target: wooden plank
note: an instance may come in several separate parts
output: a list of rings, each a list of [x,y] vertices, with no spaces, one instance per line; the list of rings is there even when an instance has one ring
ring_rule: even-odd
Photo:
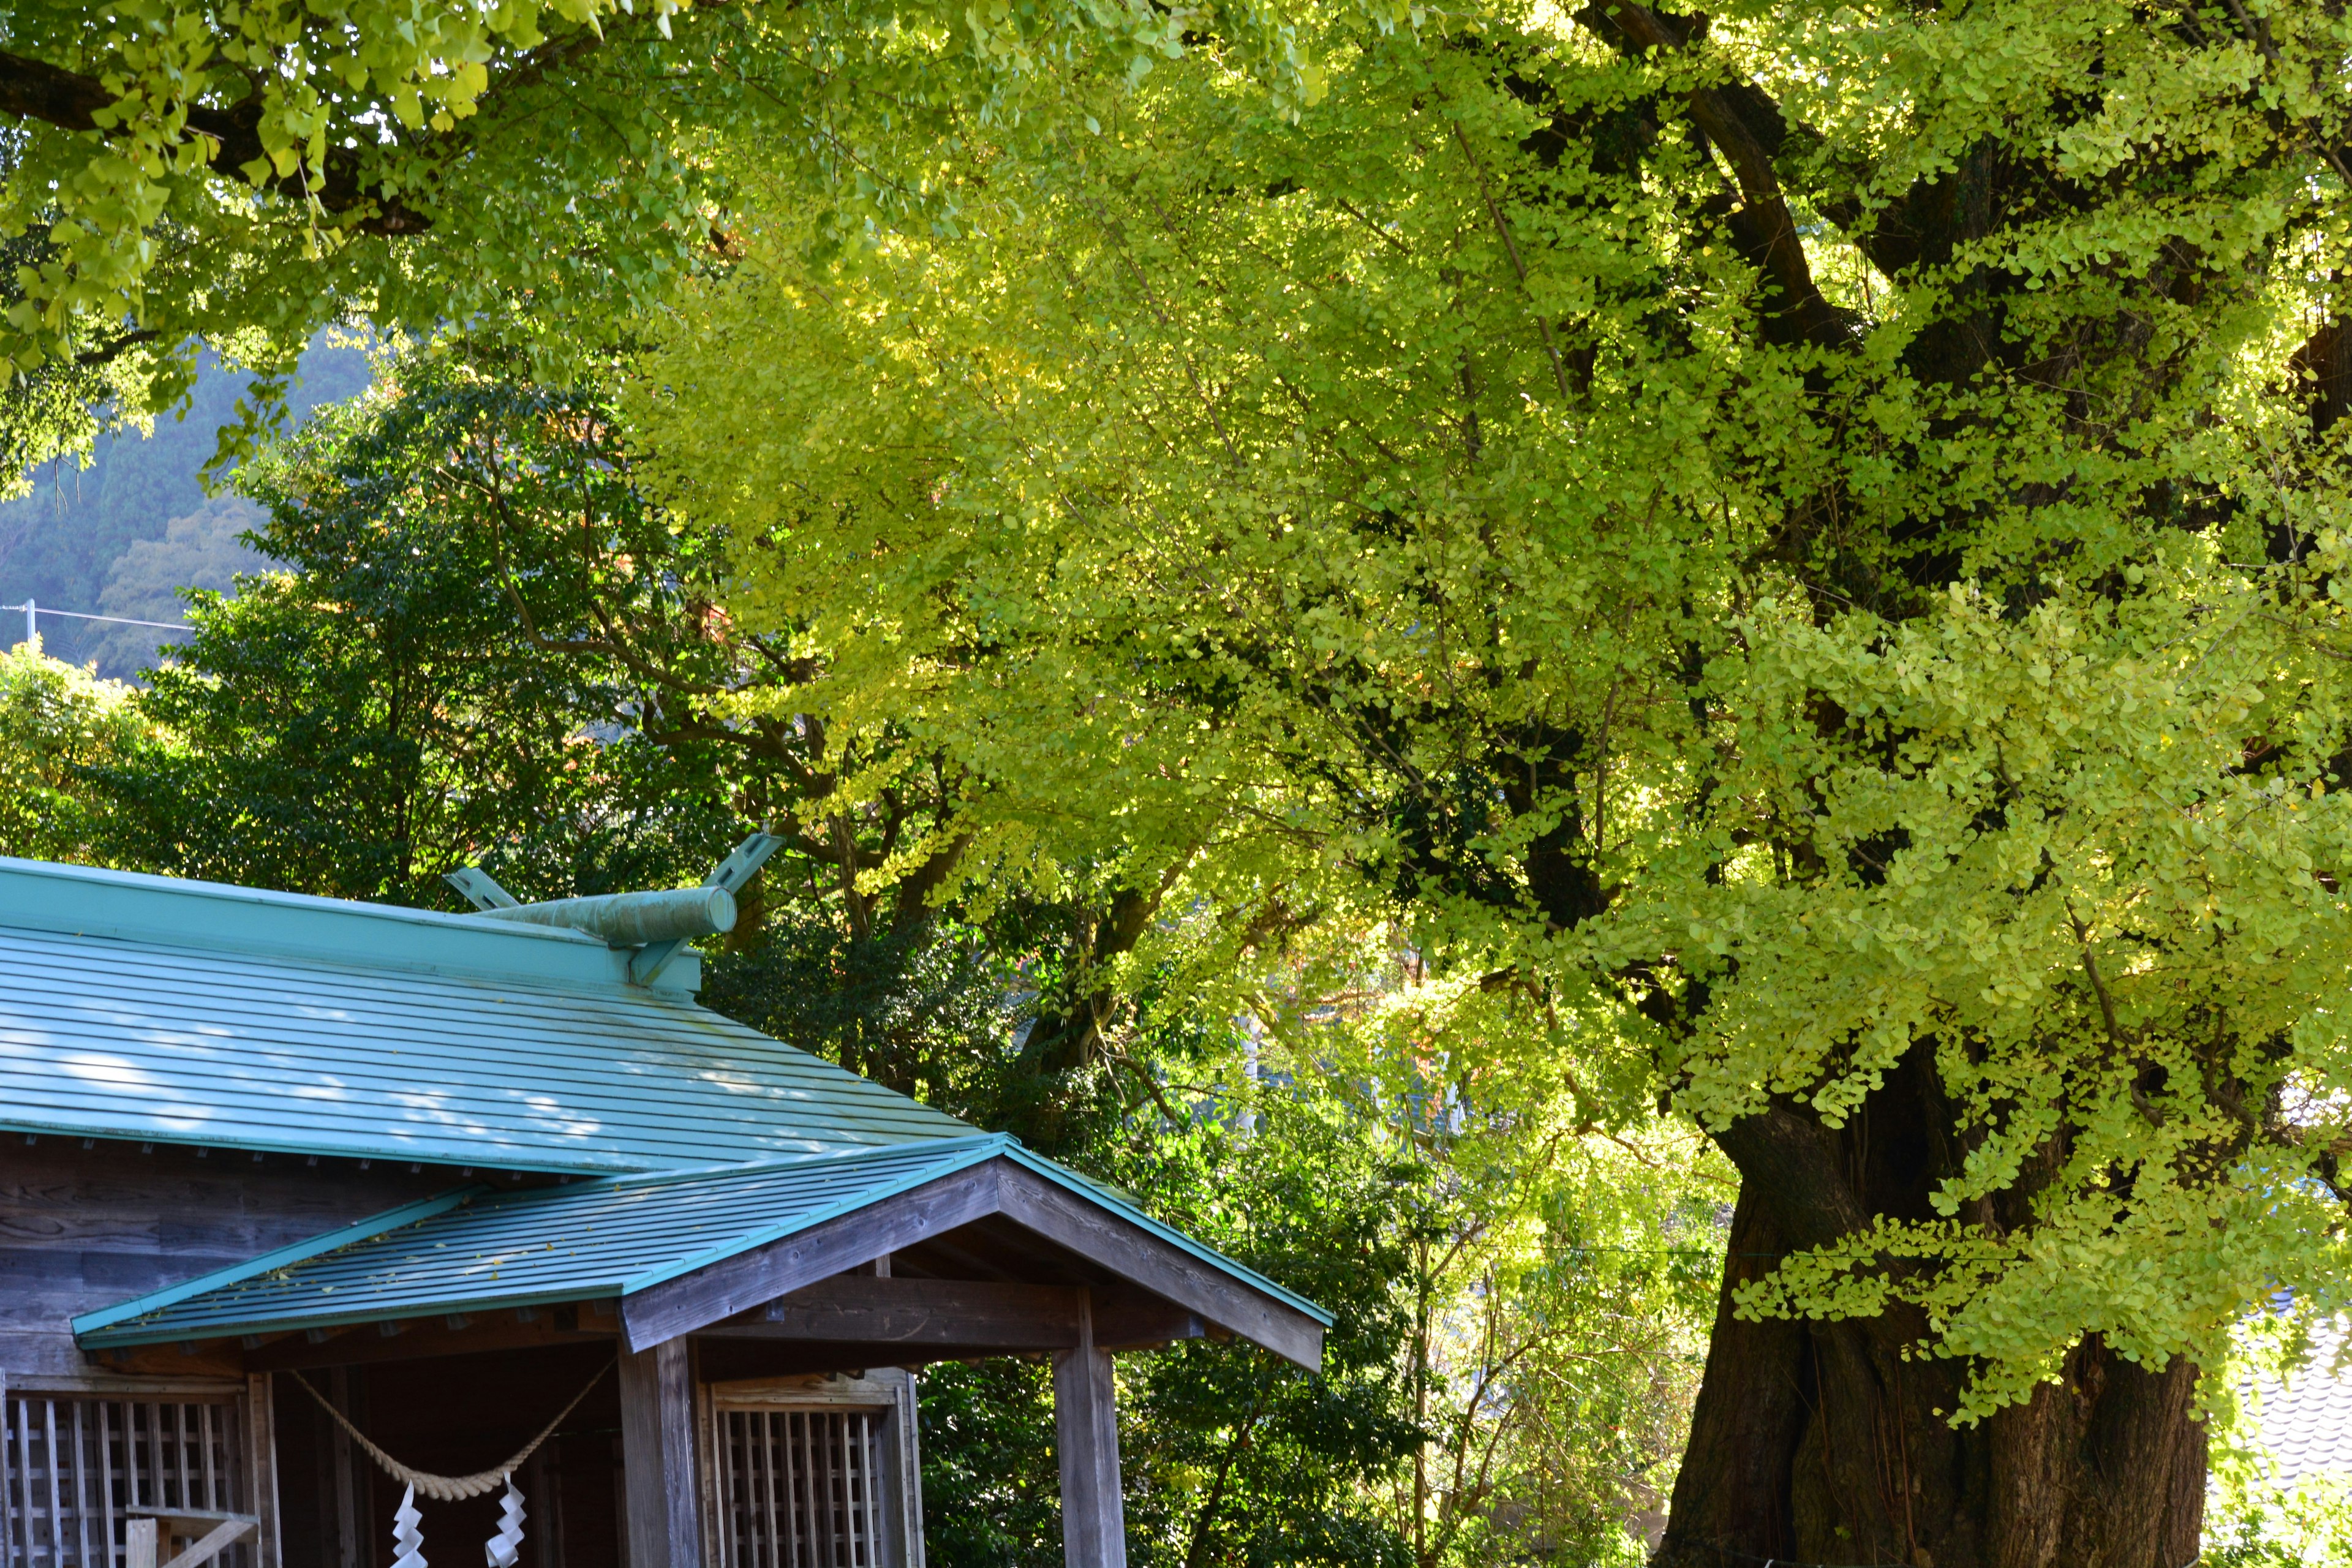
[[[1124,1351],[1156,1348],[1175,1341],[1206,1337],[1210,1327],[1200,1314],[1140,1290],[1096,1290],[1092,1300],[1093,1324],[1097,1343],[1107,1350]]]
[[[730,1317],[824,1279],[996,1211],[1001,1161],[991,1161],[690,1273],[622,1298],[621,1313],[627,1349],[640,1351]]]
[[[0,1565],[22,1561],[29,1565],[29,1551],[20,1557],[16,1531],[16,1520],[9,1478],[16,1473],[18,1462],[12,1458],[14,1424],[10,1415],[13,1402],[6,1370],[0,1366]]]
[[[895,1370],[875,1375],[891,1393],[891,1412],[884,1427],[885,1539],[885,1568],[924,1568],[919,1424],[914,1375]]]
[[[366,1568],[376,1560],[376,1543],[389,1541],[390,1522],[377,1515],[374,1464],[353,1442],[344,1451],[351,1462],[349,1499],[357,1568]],[[362,1432],[372,1430],[370,1373],[364,1367],[342,1370],[338,1384],[346,1402],[345,1412],[354,1426]]]
[[[551,1437],[526,1463],[525,1477],[530,1485],[530,1517],[529,1526],[534,1552],[534,1568],[562,1568],[565,1561],[562,1526],[563,1519],[560,1437]]]
[[[65,1543],[58,1498],[61,1469],[58,1461],[58,1448],[55,1401],[44,1401],[46,1469],[49,1522],[49,1543],[54,1568],[63,1568]]]
[[[701,1568],[701,1537],[694,1469],[693,1395],[686,1341],[675,1338],[646,1351],[624,1354],[619,1361],[625,1489],[630,1568]]]
[[[788,1465],[797,1454],[804,1512],[804,1527],[801,1533],[807,1545],[809,1568],[824,1568],[817,1559],[823,1534],[818,1520],[815,1475],[822,1464],[815,1436],[816,1411],[804,1411],[797,1414],[786,1412],[786,1449]],[[792,1424],[795,1419],[800,1422],[798,1443],[793,1442]]]
[[[201,1406],[202,1417],[198,1425],[205,1492],[205,1509],[220,1508],[226,1500],[226,1490],[217,1473],[216,1458],[215,1406],[208,1404]]]
[[[127,1553],[125,1568],[159,1568],[158,1521],[152,1518],[131,1519],[126,1525]]]
[[[701,1369],[698,1349],[688,1343],[688,1372],[692,1400],[691,1415],[697,1488],[696,1515],[700,1526],[702,1562],[725,1568],[719,1484],[722,1466],[713,1440],[712,1406],[706,1379]]]
[[[798,1472],[795,1465],[790,1412],[766,1413],[766,1436],[775,1458],[781,1460],[777,1477],[778,1518],[783,1529],[780,1560],[784,1568],[800,1568],[800,1545],[802,1538],[798,1519]]]
[[[73,1508],[76,1539],[76,1562],[79,1568],[90,1568],[91,1477],[86,1460],[88,1453],[86,1418],[89,1407],[87,1402],[76,1401],[71,1404],[71,1450],[73,1460],[70,1468],[74,1489]]]
[[[247,1407],[247,1474],[258,1525],[256,1540],[256,1568],[279,1568],[282,1560],[273,1377],[266,1373],[248,1376]]]
[[[115,1401],[102,1400],[96,1403],[100,1498],[101,1508],[100,1533],[105,1568],[111,1568],[115,1517],[115,1489],[116,1471],[112,1441],[114,1414],[117,1407]]]
[[[12,1393],[134,1400],[161,1398],[176,1394],[193,1398],[234,1398],[245,1390],[244,1373],[233,1378],[215,1377],[194,1378],[114,1375],[92,1371],[68,1375],[47,1374],[11,1369],[5,1374]]]
[[[1079,1290],[1061,1286],[847,1276],[816,1281],[770,1303],[759,1316],[717,1324],[701,1331],[705,1337],[996,1348],[1005,1351],[1066,1349],[1076,1344]]]
[[[187,1549],[163,1564],[161,1568],[200,1568],[216,1559],[222,1552],[257,1531],[257,1523],[249,1519],[231,1519],[213,1528]]]
[[[327,1446],[333,1492],[331,1500],[335,1552],[332,1568],[361,1568],[360,1517],[355,1497],[354,1445],[341,1423],[326,1417]],[[349,1371],[338,1368],[329,1376],[328,1397],[337,1410],[352,1416]]]
[[[1055,1426],[1066,1568],[1126,1568],[1127,1561],[1120,1476],[1115,1384],[1111,1352],[1095,1344],[1090,1312],[1081,1311],[1079,1343],[1074,1349],[1055,1352],[1053,1364]]]
[[[1302,1366],[1319,1371],[1324,1331],[1314,1320],[1120,1217],[1007,1162],[1001,1173],[1002,1212],[1011,1219],[1074,1253]]]

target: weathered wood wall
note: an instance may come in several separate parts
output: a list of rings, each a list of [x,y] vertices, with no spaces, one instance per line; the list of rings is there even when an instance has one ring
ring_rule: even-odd
[[[461,1177],[450,1168],[378,1163],[364,1172],[352,1160],[322,1160],[314,1167],[302,1157],[214,1150],[205,1158],[187,1148],[102,1141],[85,1150],[78,1138],[0,1136],[0,1372],[19,1387],[34,1380],[72,1380],[113,1369],[87,1361],[71,1341],[70,1317],[226,1266],[457,1184]]]

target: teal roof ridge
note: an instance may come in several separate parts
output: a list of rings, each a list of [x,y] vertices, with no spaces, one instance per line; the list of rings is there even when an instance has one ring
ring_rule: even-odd
[[[1004,1152],[1018,1164],[1116,1211],[1142,1228],[1226,1274],[1238,1279],[1304,1313],[1328,1330],[1337,1321],[1331,1312],[1267,1277],[1155,1219],[1130,1198],[1107,1184],[1014,1142]]]
[[[479,1184],[471,1184],[387,1210],[348,1226],[278,1247],[257,1257],[70,1320],[71,1331],[78,1336],[93,1333],[163,1310],[197,1296],[318,1258],[457,1208],[494,1189]]]
[[[0,926],[163,946],[198,952],[218,952],[358,964],[369,968],[523,980],[593,991],[648,993],[627,983],[628,952],[567,928],[90,867],[0,856]],[[698,962],[683,953],[654,992],[671,997],[691,993],[698,982]]]

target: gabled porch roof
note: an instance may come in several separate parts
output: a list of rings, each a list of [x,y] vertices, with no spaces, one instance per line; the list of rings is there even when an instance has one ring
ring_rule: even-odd
[[[276,1334],[616,1299],[625,1339],[635,1351],[693,1331],[881,1256],[984,1220],[1010,1221],[1055,1249],[1303,1364],[1316,1365],[1329,1314],[1260,1275],[1154,1221],[1113,1193],[1002,1136],[977,1136],[852,1154],[605,1178],[517,1192],[466,1187],[74,1321],[76,1338],[89,1350]]]

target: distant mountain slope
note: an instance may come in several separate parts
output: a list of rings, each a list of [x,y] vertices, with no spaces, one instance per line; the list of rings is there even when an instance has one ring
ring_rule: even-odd
[[[222,527],[228,517],[204,490],[196,476],[214,452],[217,428],[229,421],[249,378],[207,362],[184,417],[160,420],[149,437],[131,432],[100,440],[89,468],[56,464],[37,471],[33,494],[0,505],[0,604],[20,605],[28,595],[43,606],[165,620],[177,618],[177,605],[155,574],[173,562],[225,563],[234,547],[235,528]],[[43,617],[40,628],[47,652],[78,663],[98,658],[103,674],[127,678],[151,661],[155,642],[144,630]],[[318,345],[305,355],[290,402],[298,417],[320,404],[356,395],[370,381],[366,358],[359,350]],[[134,545],[168,540],[173,520],[192,520],[180,548],[126,561]],[[0,643],[14,644],[22,635],[22,618],[0,616]],[[125,571],[112,589],[116,608],[103,603],[119,563]],[[226,580],[197,584],[226,587]]]

